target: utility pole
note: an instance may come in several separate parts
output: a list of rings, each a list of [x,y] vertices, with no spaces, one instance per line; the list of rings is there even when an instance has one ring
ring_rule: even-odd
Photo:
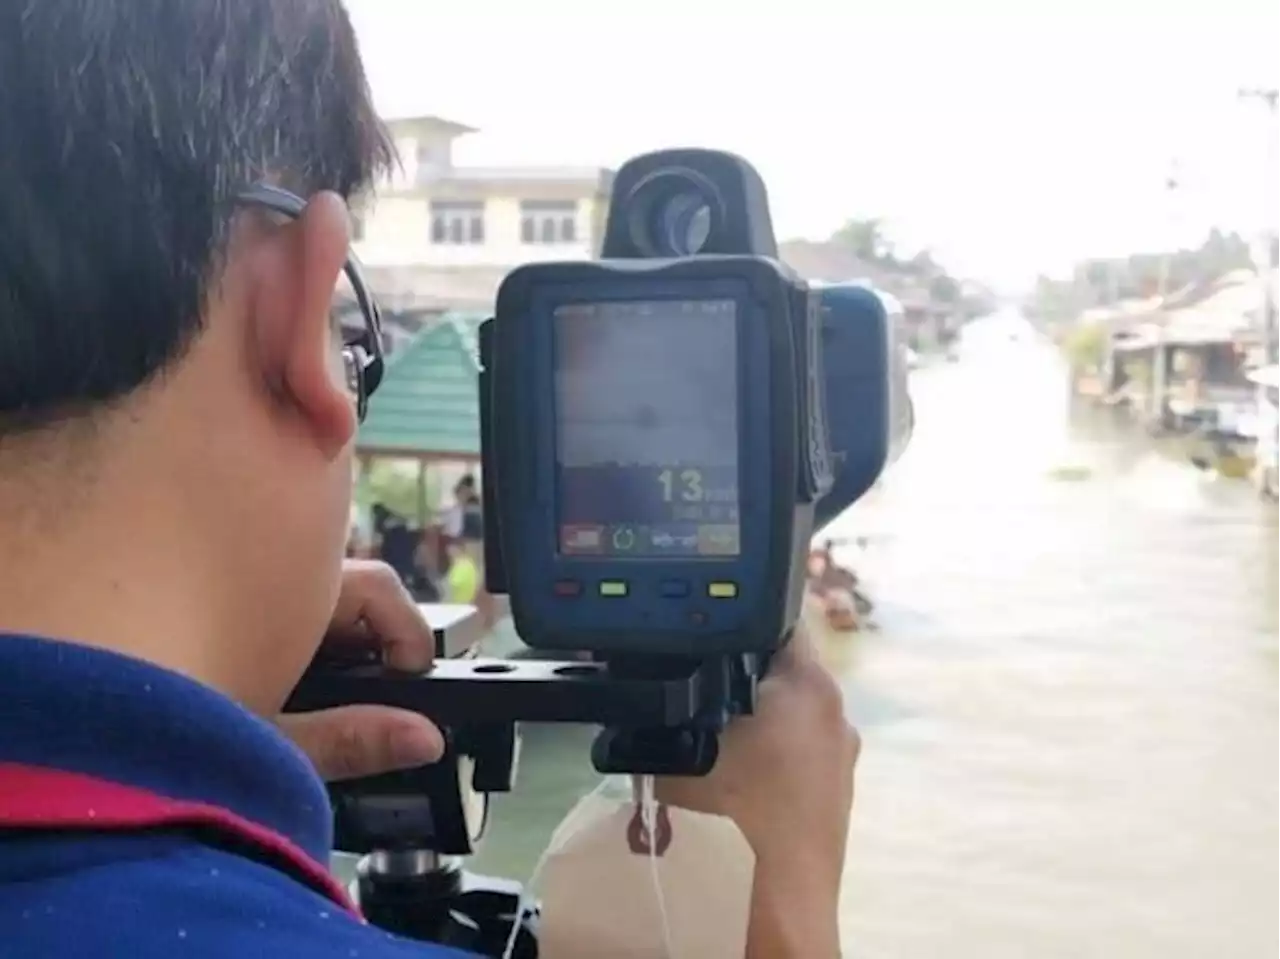
[[[1274,284],[1272,278],[1277,266],[1272,261],[1272,254],[1279,232],[1276,219],[1280,196],[1276,188],[1280,159],[1277,148],[1280,143],[1280,131],[1277,127],[1277,102],[1280,97],[1280,91],[1275,88],[1240,88],[1237,95],[1241,102],[1261,102],[1267,111],[1265,169],[1262,201],[1265,219],[1261,234],[1255,240],[1253,254],[1262,289],[1261,322],[1267,364],[1276,364],[1278,350],[1277,307],[1274,296]]]
[[[1121,301],[1121,261],[1109,258],[1106,262],[1106,271],[1107,287],[1105,295],[1106,304],[1114,308]]]
[[[1240,100],[1260,101],[1267,110],[1266,142],[1262,173],[1262,235],[1253,251],[1262,284],[1262,365],[1270,367],[1276,360],[1276,312],[1271,291],[1271,250],[1275,245],[1276,221],[1275,165],[1280,153],[1277,149],[1277,120],[1280,116],[1280,87],[1263,87],[1239,91]],[[1271,400],[1271,392],[1259,391],[1265,398],[1258,401],[1258,432],[1256,480],[1263,497],[1275,497],[1277,477],[1280,472],[1280,412]]]
[[[1164,201],[1166,225],[1169,232],[1169,239],[1176,243],[1178,219],[1176,206],[1178,202],[1177,192],[1181,186],[1181,170],[1179,160],[1175,157],[1172,161],[1164,183]],[[1171,249],[1167,249],[1160,259],[1156,293],[1162,302],[1168,294],[1173,257],[1177,254]]]

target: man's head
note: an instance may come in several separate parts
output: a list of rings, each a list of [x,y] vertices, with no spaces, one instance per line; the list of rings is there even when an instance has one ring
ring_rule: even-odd
[[[366,188],[393,155],[373,110],[350,23],[337,0],[2,0],[0,8],[0,534],[13,593],[0,596],[0,628],[39,631],[125,649],[195,674],[263,705],[286,689],[310,655],[331,611],[348,523],[356,403],[330,303],[348,255],[348,198]],[[268,190],[245,196],[261,183],[283,188],[307,201],[283,215]],[[247,658],[260,661],[258,688],[235,688]]]
[[[474,499],[476,494],[476,481],[473,474],[468,473],[462,476],[455,486],[454,489],[455,498],[461,503],[467,503]]]

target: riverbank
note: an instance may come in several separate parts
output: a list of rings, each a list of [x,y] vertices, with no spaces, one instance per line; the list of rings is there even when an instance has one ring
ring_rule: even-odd
[[[1136,408],[1125,396],[1108,393],[1101,376],[1088,370],[1070,374],[1068,381],[1072,404],[1109,421],[1115,428],[1127,431],[1136,441],[1144,443],[1158,455],[1189,466],[1205,474],[1224,480],[1252,483],[1264,500],[1275,501],[1274,483],[1267,483],[1259,453],[1265,443],[1253,437],[1185,425],[1154,428],[1144,411]]]

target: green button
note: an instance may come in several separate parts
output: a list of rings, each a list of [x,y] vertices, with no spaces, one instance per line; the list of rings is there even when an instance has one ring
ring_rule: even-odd
[[[599,592],[602,597],[624,597],[628,595],[628,584],[624,581],[602,581],[599,585]]]
[[[713,582],[708,585],[708,594],[710,598],[723,599],[729,599],[736,598],[737,594],[737,584],[730,582]]]

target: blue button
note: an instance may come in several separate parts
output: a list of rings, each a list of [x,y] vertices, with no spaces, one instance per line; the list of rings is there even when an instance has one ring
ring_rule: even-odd
[[[687,581],[671,579],[673,580],[665,580],[660,583],[659,590],[660,595],[665,598],[686,598],[690,593],[690,585]]]

